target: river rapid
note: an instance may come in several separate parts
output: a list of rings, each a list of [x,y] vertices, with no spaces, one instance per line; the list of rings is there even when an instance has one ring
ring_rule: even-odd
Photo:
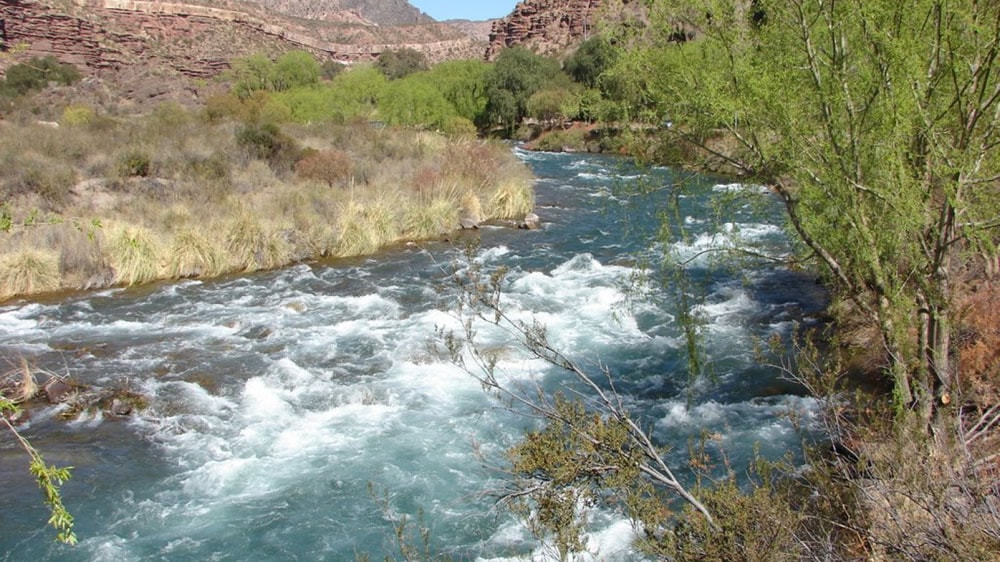
[[[816,405],[793,385],[754,362],[754,341],[789,334],[797,322],[808,323],[825,306],[825,295],[812,278],[757,262],[752,268],[721,266],[700,251],[732,243],[729,234],[777,253],[788,252],[778,201],[761,189],[700,178],[670,206],[663,188],[672,181],[668,169],[637,170],[621,160],[603,156],[517,152],[536,174],[537,209],[544,227],[536,232],[489,227],[453,240],[394,248],[369,258],[301,265],[266,273],[73,295],[58,301],[25,301],[0,306],[0,360],[7,371],[21,360],[88,385],[133,389],[149,398],[148,409],[117,421],[99,413],[64,422],[58,405],[35,411],[22,429],[51,463],[75,467],[63,491],[65,504],[75,517],[79,546],[57,545],[23,454],[7,436],[0,441],[0,560],[74,561],[353,560],[366,553],[376,560],[398,552],[393,527],[405,518],[429,527],[431,549],[459,560],[544,560],[548,550],[482,492],[499,487],[499,477],[476,452],[495,462],[532,422],[501,407],[433,344],[437,331],[460,329],[453,276],[465,268],[466,241],[479,240],[473,259],[488,270],[504,265],[511,272],[503,303],[512,317],[545,323],[552,344],[582,365],[605,364],[615,374],[618,389],[660,442],[675,446],[669,458],[681,475],[688,443],[708,431],[713,450],[724,450],[738,470],[756,449],[773,458],[796,448],[801,438],[784,414],[796,411],[807,423]],[[709,376],[690,381],[672,282],[653,275],[646,285],[637,281],[667,254],[686,260]],[[617,513],[595,511],[588,544],[595,560],[633,560],[631,525]],[[566,383],[566,375],[511,348],[501,361],[506,382],[537,380],[550,389]],[[686,236],[672,243],[653,239],[665,210],[676,228],[683,224]],[[727,205],[724,218],[708,200],[736,192],[747,196]],[[646,195],[625,197],[638,184]],[[485,345],[509,345],[498,336]]]

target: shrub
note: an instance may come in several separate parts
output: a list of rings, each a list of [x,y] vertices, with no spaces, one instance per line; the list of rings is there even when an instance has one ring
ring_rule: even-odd
[[[477,135],[477,128],[473,122],[466,118],[457,116],[448,118],[444,123],[442,127],[442,132],[450,137],[473,138]]]
[[[264,160],[276,173],[290,170],[297,160],[300,154],[300,149],[294,140],[280,131],[279,127],[271,123],[247,125],[238,130],[236,134],[237,144],[248,158]]]
[[[400,79],[415,72],[427,70],[428,64],[426,56],[416,50],[409,48],[405,48],[395,51],[389,50],[380,54],[375,65],[381,73],[391,80]]]
[[[116,170],[119,176],[124,178],[135,177],[149,177],[151,170],[151,161],[149,155],[141,151],[132,149],[119,156],[116,167]]]
[[[332,60],[327,60],[322,63],[320,69],[320,75],[322,79],[331,80],[345,69],[345,65],[339,62]]]
[[[58,258],[50,252],[31,249],[24,249],[0,258],[0,301],[14,296],[56,290],[59,286]]]
[[[553,131],[538,138],[533,144],[535,149],[545,151],[552,151],[557,152],[567,150],[586,150],[586,131],[582,129],[572,129],[565,131]]]
[[[19,95],[23,95],[32,91],[44,89],[51,82],[65,85],[69,85],[79,80],[81,76],[79,72],[73,65],[60,63],[53,55],[42,57],[35,57],[24,63],[15,64],[7,70],[5,82],[6,87]]]
[[[350,155],[340,150],[332,149],[313,152],[302,158],[295,166],[296,173],[299,177],[321,181],[331,187],[353,176],[354,169],[353,162]]]
[[[77,104],[73,104],[66,107],[63,111],[60,121],[63,126],[76,127],[90,125],[94,120],[95,114],[93,109],[89,106]]]
[[[75,172],[72,168],[62,164],[54,164],[47,166],[36,164],[25,169],[21,178],[22,186],[25,191],[35,193],[42,197],[45,202],[55,207],[61,207],[69,198],[70,190],[75,183],[77,177]]]

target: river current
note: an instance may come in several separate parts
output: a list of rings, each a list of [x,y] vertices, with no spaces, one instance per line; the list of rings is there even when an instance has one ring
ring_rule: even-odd
[[[788,251],[777,200],[759,188],[700,179],[668,205],[669,170],[639,170],[608,156],[517,152],[536,174],[537,209],[544,227],[536,232],[490,227],[449,241],[399,247],[369,258],[298,265],[274,272],[79,294],[56,301],[25,301],[0,306],[0,361],[10,370],[23,358],[38,367],[92,386],[128,388],[149,397],[149,409],[118,421],[97,413],[64,422],[58,405],[36,411],[22,429],[51,463],[75,467],[63,491],[65,504],[75,517],[79,546],[57,545],[22,452],[5,436],[0,442],[0,560],[189,561],[228,560],[354,560],[365,553],[376,560],[398,552],[393,527],[405,518],[430,528],[430,549],[460,560],[545,560],[548,551],[484,493],[499,486],[500,475],[488,467],[532,422],[501,407],[433,345],[437,331],[460,329],[453,276],[465,267],[466,241],[479,240],[473,258],[487,270],[504,265],[510,272],[503,303],[512,317],[543,322],[553,345],[581,364],[602,363],[616,376],[616,386],[660,442],[674,447],[668,458],[683,476],[687,445],[706,431],[739,471],[756,449],[773,457],[795,449],[801,438],[785,413],[809,417],[815,405],[792,385],[754,362],[754,343],[808,321],[824,306],[824,293],[811,278],[758,262],[749,269],[718,264],[702,251],[743,240],[779,254]],[[672,281],[641,275],[667,255],[686,260],[709,376],[690,380]],[[594,560],[632,560],[633,529],[618,513],[596,511],[588,541]],[[512,348],[502,360],[506,381],[540,380],[546,388],[558,388],[567,376]],[[686,231],[678,241],[655,242],[654,235],[663,218]],[[723,219],[709,199],[737,191],[747,196],[726,205]]]

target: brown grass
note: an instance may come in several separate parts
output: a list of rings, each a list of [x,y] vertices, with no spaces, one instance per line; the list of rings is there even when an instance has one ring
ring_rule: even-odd
[[[266,269],[320,256],[368,254],[400,240],[432,238],[459,227],[459,215],[482,220],[511,218],[531,211],[530,175],[505,146],[467,138],[454,140],[434,133],[390,128],[376,129],[365,123],[282,126],[280,136],[301,146],[300,156],[314,156],[298,168],[302,178],[280,170],[264,159],[250,158],[236,140],[244,126],[217,114],[211,119],[169,104],[144,117],[117,118],[83,106],[51,109],[64,121],[59,130],[40,126],[35,116],[8,116],[0,136],[0,166],[10,171],[0,177],[0,195],[11,204],[15,220],[14,233],[0,235],[0,258],[19,267],[4,267],[9,282],[1,298],[53,290],[103,286],[109,283],[131,285],[161,278],[216,275],[226,271]],[[19,226],[34,213],[35,228]],[[87,227],[95,217],[106,226],[96,229]]]

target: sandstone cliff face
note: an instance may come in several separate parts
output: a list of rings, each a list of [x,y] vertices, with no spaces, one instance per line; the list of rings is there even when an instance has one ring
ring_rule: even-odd
[[[322,59],[330,58],[346,62],[375,59],[382,51],[407,47],[423,52],[432,62],[453,58],[479,58],[483,48],[460,32],[443,24],[396,27],[382,27],[354,16],[334,23],[315,22],[281,17],[232,0],[199,4],[136,0],[0,0],[0,41],[7,48],[18,44],[26,47],[25,56],[55,55],[60,60],[78,65],[86,72],[93,73],[138,65],[191,77],[211,77],[228,67],[231,58],[258,52],[275,54],[292,49],[306,49]]]
[[[493,60],[503,49],[519,45],[524,46],[539,54],[561,55],[571,51],[593,32],[597,24],[603,19],[617,19],[628,13],[638,13],[641,9],[638,2],[627,0],[524,0],[517,5],[513,13],[505,18],[494,22],[486,55],[487,60]]]

